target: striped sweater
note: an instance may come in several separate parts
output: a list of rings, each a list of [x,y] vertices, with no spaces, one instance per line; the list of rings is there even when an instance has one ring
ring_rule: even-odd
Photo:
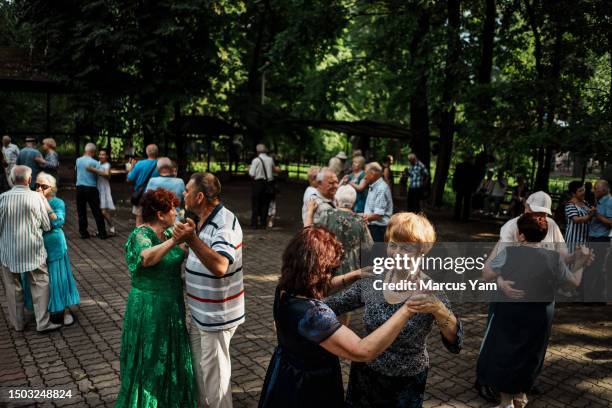
[[[186,265],[186,288],[188,299],[188,305],[194,322],[202,331],[215,331],[228,329],[239,325],[244,322],[245,316],[243,274],[242,261],[242,241],[243,237],[241,227],[235,215],[220,203],[205,221],[199,233],[199,238],[207,245],[218,253],[228,258],[229,266],[226,274],[220,277],[215,275],[204,266],[194,252],[190,250]]]

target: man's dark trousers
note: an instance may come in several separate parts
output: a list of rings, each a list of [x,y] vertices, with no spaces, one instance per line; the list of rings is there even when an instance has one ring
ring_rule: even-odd
[[[95,187],[81,186],[77,186],[77,192],[76,196],[77,206],[77,210],[79,225],[79,232],[81,237],[85,238],[89,237],[88,229],[87,210],[87,204],[89,204],[98,229],[98,236],[101,238],[106,238],[107,234],[103,215],[100,208],[99,190]]]
[[[407,203],[407,211],[410,212],[417,213],[421,212],[421,201],[423,193],[423,187],[411,187],[408,192]]]
[[[255,180],[253,185],[252,194],[252,207],[251,226],[255,228],[259,226],[265,227],[267,224],[267,218],[270,201],[270,196],[266,190],[266,181],[262,179],[260,180]]]

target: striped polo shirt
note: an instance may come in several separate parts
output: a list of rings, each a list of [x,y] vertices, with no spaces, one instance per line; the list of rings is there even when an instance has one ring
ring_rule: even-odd
[[[199,233],[199,237],[205,244],[218,253],[228,258],[229,266],[225,275],[219,277],[210,272],[201,262],[194,252],[190,250],[186,265],[186,288],[192,319],[199,329],[205,331],[215,331],[228,329],[236,326],[244,322],[245,316],[242,256],[242,242],[243,236],[241,227],[236,216],[220,203],[213,211],[203,224]]]
[[[34,270],[45,264],[47,256],[42,235],[43,231],[48,231],[51,227],[43,198],[40,194],[30,190],[28,186],[20,185],[15,185],[12,189],[0,195],[0,258],[2,265],[8,268],[11,272],[16,273],[26,272]]]

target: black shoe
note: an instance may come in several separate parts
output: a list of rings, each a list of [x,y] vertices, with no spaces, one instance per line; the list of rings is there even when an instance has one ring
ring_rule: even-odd
[[[81,239],[89,239],[91,237],[89,233],[85,234],[82,234],[80,235]]]
[[[482,385],[478,382],[474,383],[474,387],[478,393],[478,395],[488,402],[496,404],[499,404],[500,401],[498,397],[492,388],[488,386],[484,386]]]

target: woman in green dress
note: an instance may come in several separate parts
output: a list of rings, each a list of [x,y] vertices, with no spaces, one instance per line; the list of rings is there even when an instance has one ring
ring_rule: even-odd
[[[190,346],[185,319],[185,310],[181,274],[181,265],[186,253],[180,242],[172,238],[170,227],[174,224],[179,201],[173,193],[163,189],[157,189],[145,193],[141,201],[144,224],[134,230],[125,245],[127,265],[132,277],[132,283],[124,318],[120,361],[121,365],[121,387],[114,407],[156,407],[160,408],[175,407],[196,407],[197,403]]]

